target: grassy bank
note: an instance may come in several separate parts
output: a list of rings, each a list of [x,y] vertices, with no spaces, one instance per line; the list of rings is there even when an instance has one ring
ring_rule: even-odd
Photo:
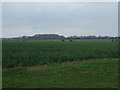
[[[28,67],[21,68],[3,69],[3,88],[117,88],[118,86],[118,60],[116,59],[98,59],[96,60],[87,60],[79,61],[65,62],[61,64],[54,64],[56,63],[49,65],[44,65]]]

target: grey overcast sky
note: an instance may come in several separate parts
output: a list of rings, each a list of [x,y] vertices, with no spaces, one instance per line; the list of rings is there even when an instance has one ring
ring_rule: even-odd
[[[26,36],[37,34],[57,34],[66,36],[77,35],[79,36],[84,35],[101,35],[106,36],[104,35],[111,36],[117,36],[118,34],[118,3],[116,2],[83,2],[57,2],[25,2],[4,2],[2,5],[2,26],[3,24],[2,33],[2,37],[12,37],[21,36],[28,35]]]

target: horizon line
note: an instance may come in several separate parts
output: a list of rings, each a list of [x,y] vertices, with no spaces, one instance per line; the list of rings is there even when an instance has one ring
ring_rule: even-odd
[[[65,35],[53,33],[53,35],[57,35],[66,37],[77,36],[77,37],[84,36],[96,36],[96,37],[100,36],[105,37],[105,36],[112,37],[119,37],[119,35],[114,36],[106,35],[68,35],[70,36],[66,35],[68,36]],[[0,37],[1,38],[16,38],[25,36],[28,37],[38,35],[50,35],[50,33],[48,34],[40,34],[28,35],[17,36],[5,37]]]

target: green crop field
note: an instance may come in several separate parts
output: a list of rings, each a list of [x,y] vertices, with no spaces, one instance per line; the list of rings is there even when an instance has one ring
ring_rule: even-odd
[[[118,88],[118,43],[117,41],[107,40],[103,39],[105,40],[73,40],[71,43],[68,39],[63,42],[60,40],[40,40],[18,41],[3,41],[2,46],[3,44],[2,51],[2,65],[3,69],[2,73],[2,84],[3,88]]]
[[[3,50],[2,48],[3,53],[2,62],[3,68],[6,68],[30,66],[46,64],[56,63],[56,62],[60,63],[66,61],[81,60],[94,59],[111,58],[117,58],[118,56],[118,42],[113,42],[110,40],[74,40],[71,42],[67,41],[63,42],[60,40],[42,40],[34,41],[30,40],[32,41],[3,41]]]

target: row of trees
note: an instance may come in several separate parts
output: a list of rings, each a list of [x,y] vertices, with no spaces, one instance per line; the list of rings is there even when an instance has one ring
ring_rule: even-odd
[[[76,39],[120,39],[120,37],[116,37],[104,36],[91,36],[93,35],[89,36],[71,36],[67,37],[61,36],[57,34],[37,34],[33,36],[24,36],[20,37],[8,38],[1,38],[4,40],[56,40],[56,39],[60,40],[69,39],[69,40]]]
[[[71,37],[67,37],[67,39],[119,39],[120,37],[116,37],[104,36],[69,36]]]

